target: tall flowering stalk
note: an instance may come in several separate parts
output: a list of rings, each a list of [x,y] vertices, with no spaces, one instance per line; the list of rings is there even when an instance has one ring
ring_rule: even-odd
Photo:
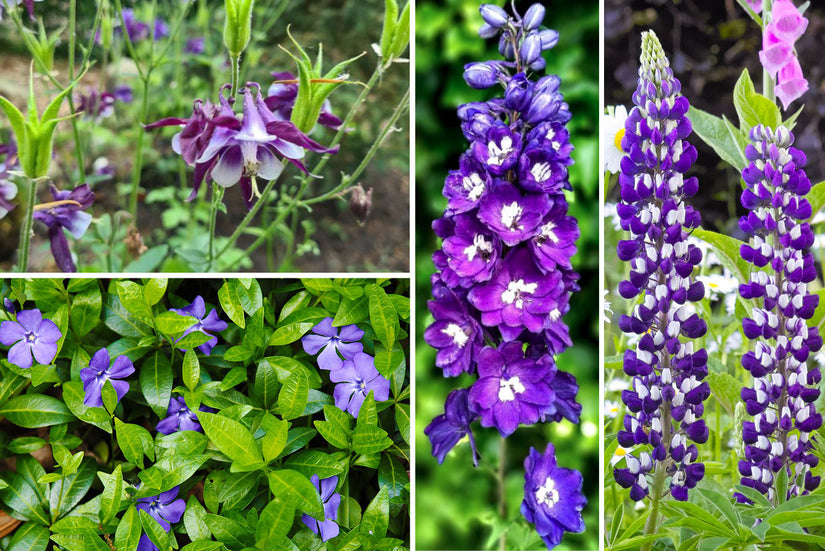
[[[684,201],[697,192],[698,184],[696,177],[686,178],[685,174],[696,159],[696,149],[685,140],[693,130],[687,114],[690,102],[680,94],[680,82],[675,78],[659,41],[653,31],[642,34],[642,50],[637,89],[633,95],[634,107],[627,118],[622,148],[627,154],[622,160],[619,180],[622,200],[617,208],[623,230],[630,232],[630,238],[618,242],[618,258],[631,264],[629,279],[620,283],[619,292],[626,299],[639,299],[631,314],[621,316],[619,326],[625,333],[638,336],[636,348],[625,350],[623,371],[633,379],[630,388],[621,394],[628,411],[617,440],[625,449],[640,446],[626,455],[626,467],[614,469],[614,477],[620,485],[630,489],[631,499],[639,501],[650,495],[652,502],[646,533],[654,533],[658,521],[658,503],[668,492],[675,499],[685,501],[689,492],[704,475],[704,465],[698,461],[697,443],[706,443],[709,432],[703,420],[703,401],[709,396],[709,385],[703,381],[707,374],[707,354],[704,349],[695,350],[691,340],[705,335],[707,324],[695,314],[692,304],[704,298],[704,285],[691,277],[692,269],[701,262],[702,252],[688,241],[689,232],[700,225],[700,214]],[[665,491],[665,481],[670,477],[669,489]]]
[[[812,186],[803,169],[806,159],[804,153],[793,147],[794,135],[784,126],[773,129],[759,124],[751,130],[745,157],[751,162],[741,173],[747,186],[741,197],[742,205],[751,212],[740,219],[739,227],[751,237],[748,243],[741,246],[742,257],[754,267],[749,281],[739,286],[742,298],[756,301],[751,316],[743,319],[743,331],[746,337],[757,342],[742,358],[742,365],[753,375],[753,388],[743,388],[741,396],[752,419],[743,423],[745,458],[738,463],[742,484],[762,492],[775,504],[819,487],[820,477],[812,475],[811,469],[818,464],[810,437],[822,426],[822,417],[813,404],[820,394],[821,373],[816,365],[807,366],[808,357],[822,347],[822,339],[815,324],[808,324],[819,302],[818,296],[808,291],[807,284],[816,279],[813,254],[803,252],[814,243],[814,236],[807,221],[813,209],[805,197]],[[776,481],[781,470],[788,476],[787,495],[778,500]],[[743,495],[737,495],[739,501],[747,501]]]
[[[438,351],[436,363],[448,378],[467,373],[479,376],[471,388],[452,391],[444,411],[425,429],[439,463],[464,435],[469,435],[475,463],[478,459],[470,424],[479,419],[483,427],[496,427],[504,439],[521,426],[564,419],[578,423],[581,406],[575,402],[578,387],[572,374],[558,370],[553,357],[572,344],[562,317],[569,309],[569,295],[577,289],[578,275],[570,264],[579,232],[576,220],[569,215],[564,190],[571,190],[567,172],[572,148],[565,126],[571,115],[559,91],[560,79],[554,75],[537,78],[532,74],[545,68],[542,51],[554,47],[559,37],[555,31],[540,28],[545,9],[536,3],[522,16],[511,17],[499,6],[481,5],[480,12],[485,22],[479,33],[484,38],[499,37],[499,51],[506,60],[467,64],[464,76],[470,86],[480,89],[502,86],[503,97],[458,107],[463,133],[471,143],[459,162],[459,167],[447,176],[443,192],[448,201],[445,214],[432,225],[444,244],[432,257],[438,272],[432,277],[433,299],[428,304],[435,321],[425,330],[425,340]],[[564,531],[583,532],[581,510],[587,501],[581,493],[582,477],[578,471],[557,467],[553,445],[542,454],[534,450],[525,461],[526,481],[522,512],[550,549],[560,542]]]

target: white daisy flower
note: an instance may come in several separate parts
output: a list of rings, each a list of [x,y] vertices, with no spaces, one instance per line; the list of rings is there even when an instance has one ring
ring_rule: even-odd
[[[620,170],[620,163],[625,154],[621,147],[621,143],[625,133],[625,122],[628,116],[627,109],[622,105],[617,106],[608,106],[604,115],[602,127],[603,131],[602,142],[604,150],[605,166],[606,170],[612,173],[618,173]]]

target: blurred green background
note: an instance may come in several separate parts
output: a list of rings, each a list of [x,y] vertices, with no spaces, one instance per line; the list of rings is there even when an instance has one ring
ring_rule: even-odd
[[[543,451],[548,441],[555,443],[559,465],[580,470],[584,476],[584,490],[589,502],[584,512],[587,528],[584,534],[567,534],[558,549],[594,550],[598,548],[598,500],[599,476],[598,331],[600,304],[598,281],[598,122],[600,118],[598,91],[598,0],[582,0],[575,2],[545,2],[547,13],[544,24],[560,32],[559,45],[544,54],[548,62],[547,72],[561,76],[563,93],[574,116],[568,126],[575,149],[569,177],[575,192],[570,196],[570,213],[580,221],[581,233],[574,265],[581,275],[581,291],[573,296],[566,319],[575,345],[556,359],[560,368],[574,373],[580,385],[579,400],[583,406],[582,423],[576,427],[568,422],[521,428],[507,440],[507,519],[519,519],[524,480],[523,461],[531,445]],[[430,276],[433,271],[430,256],[440,245],[430,229],[431,221],[441,215],[447,200],[440,194],[447,171],[458,167],[458,158],[468,145],[460,129],[455,107],[463,103],[488,99],[491,92],[469,89],[462,77],[464,63],[499,58],[495,40],[484,41],[476,33],[482,21],[478,13],[479,1],[449,0],[440,3],[416,2],[416,236],[417,336],[432,320],[425,304],[430,295]],[[496,511],[497,493],[495,473],[500,437],[496,429],[475,429],[482,460],[479,468],[474,470],[467,440],[457,445],[440,467],[431,455],[431,446],[423,431],[433,417],[443,412],[444,400],[451,389],[469,386],[473,379],[445,380],[434,364],[434,351],[419,338],[416,356],[416,548],[421,549],[472,549],[497,548],[494,531],[504,526]],[[522,521],[508,533],[508,549],[539,549],[545,547],[531,526]],[[533,2],[515,2],[521,14]]]

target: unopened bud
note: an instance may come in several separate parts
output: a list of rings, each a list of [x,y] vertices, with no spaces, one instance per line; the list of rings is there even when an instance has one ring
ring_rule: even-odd
[[[508,15],[501,7],[490,4],[482,4],[479,9],[481,16],[487,24],[497,28],[501,27],[507,23],[509,19]]]
[[[350,189],[351,194],[349,206],[351,212],[356,218],[359,224],[363,224],[368,216],[372,206],[372,195],[373,189],[371,188],[366,192],[361,185],[357,184]]]
[[[464,78],[468,85],[476,89],[486,89],[495,85],[499,79],[499,72],[496,67],[489,63],[481,62],[475,62],[464,65]]]
[[[225,0],[225,4],[226,18],[224,32],[224,43],[231,57],[235,58],[239,58],[247,46],[249,42],[251,34],[251,23],[254,0]]]
[[[525,31],[530,31],[539,27],[541,24],[545,14],[545,7],[538,3],[532,5],[527,11],[522,21],[522,26]]]

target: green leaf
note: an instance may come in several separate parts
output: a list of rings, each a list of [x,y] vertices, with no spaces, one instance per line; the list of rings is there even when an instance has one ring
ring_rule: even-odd
[[[283,418],[288,420],[297,418],[301,415],[308,401],[308,396],[309,384],[306,376],[303,370],[297,370],[290,375],[281,389],[278,399],[278,410]]]
[[[46,526],[50,525],[50,521],[43,508],[35,490],[24,478],[17,473],[9,471],[1,475],[8,486],[0,490],[0,500],[4,505],[13,510],[23,518]]]
[[[289,423],[286,421],[277,419],[273,415],[266,413],[262,420],[261,426],[266,432],[261,441],[263,455],[265,462],[269,463],[280,455],[287,444]]]
[[[388,498],[392,503],[393,500],[402,496],[405,490],[405,486],[409,484],[410,480],[406,470],[397,458],[389,454],[383,454],[378,470],[378,481],[380,487],[386,487],[388,490]]]
[[[392,440],[387,436],[387,432],[375,425],[358,424],[354,432],[352,449],[357,453],[365,455],[370,455],[382,451],[392,445]]]
[[[104,485],[104,489],[101,495],[99,517],[101,526],[106,527],[118,514],[123,494],[123,484],[122,469],[119,463],[110,476],[106,478],[102,477],[100,472],[98,475]]]
[[[8,450],[16,454],[28,454],[36,451],[46,445],[46,441],[41,438],[32,436],[25,437],[20,437],[13,440],[8,444]]]
[[[296,427],[289,430],[287,436],[287,441],[283,451],[281,453],[282,457],[295,452],[303,447],[314,438],[317,433],[315,429],[308,427]]]
[[[48,529],[34,522],[27,522],[19,527],[15,532],[8,545],[7,551],[46,551],[49,541],[50,534]]]
[[[324,406],[324,410],[326,421],[315,420],[313,424],[325,440],[335,447],[341,449],[348,449],[349,445],[349,437],[351,433],[347,414],[334,406]]]
[[[145,399],[156,415],[162,418],[165,416],[171,397],[171,393],[173,385],[173,375],[171,363],[164,353],[157,350],[151,357],[144,362],[140,370],[139,379],[141,390]]]
[[[154,442],[148,430],[139,425],[122,422],[119,418],[115,418],[115,428],[118,444],[126,459],[140,468],[143,469],[143,456],[146,455],[150,460],[154,460]]]
[[[168,284],[168,278],[151,278],[145,282],[143,293],[145,301],[149,306],[153,306],[159,302],[163,297],[166,291]]]
[[[268,343],[269,346],[277,346],[289,344],[295,342],[308,332],[321,320],[329,316],[329,314],[325,309],[319,308],[305,308],[299,310],[280,321]]]
[[[746,139],[738,130],[734,129],[739,136],[731,133],[729,121],[724,117],[719,118],[706,112],[691,106],[688,112],[688,116],[691,121],[694,132],[718,154],[722,160],[734,167],[739,172],[749,164],[744,154],[744,143]]]
[[[80,420],[89,423],[107,432],[111,433],[112,429],[109,420],[109,416],[102,408],[86,406],[83,401],[85,395],[82,384],[77,381],[69,381],[63,384],[63,398],[67,407]]]
[[[731,271],[732,275],[740,281],[748,281],[750,272],[750,266],[740,255],[740,248],[743,243],[737,239],[718,233],[699,228],[693,231],[694,236],[704,241],[713,248],[720,260],[727,269]]]
[[[183,520],[187,535],[193,540],[203,540],[211,538],[211,534],[205,520],[206,511],[194,495],[190,495],[188,499],[186,509],[184,513]]]
[[[813,219],[825,206],[825,181],[814,184],[806,197],[812,208],[812,214],[811,219]]]
[[[729,500],[727,496],[715,491],[703,488],[699,488],[698,493],[713,504],[713,505],[725,518],[730,524],[732,528],[738,528],[740,522],[740,518],[733,505]]]
[[[308,450],[303,450],[292,455],[287,458],[283,465],[286,468],[295,470],[310,478],[314,473],[321,479],[341,474],[347,469],[347,457],[343,452],[339,452],[332,454],[328,454],[319,450],[312,449]]]
[[[72,298],[70,314],[71,326],[74,333],[79,337],[83,337],[99,324],[102,310],[102,298],[99,286],[91,286],[76,294]]]
[[[734,103],[740,122],[740,129],[744,132],[749,132],[751,128],[761,124],[768,126],[775,130],[782,122],[781,114],[776,103],[761,95],[756,92],[747,68],[745,68],[737,82],[734,89]]]
[[[391,46],[396,30],[398,11],[399,9],[396,0],[385,0],[385,12],[381,38],[379,43],[382,59],[389,59],[391,52]]]
[[[258,523],[255,536],[257,545],[259,549],[276,549],[275,543],[281,538],[287,535],[293,524],[295,513],[295,508],[293,504],[277,496],[262,510]]]
[[[186,350],[183,360],[182,375],[185,386],[191,391],[197,387],[200,380],[200,364],[196,353],[194,349]]]
[[[218,297],[222,308],[232,321],[241,328],[245,328],[245,317],[243,308],[238,291],[240,284],[236,279],[227,279],[218,292]],[[241,289],[242,292],[246,293]]]
[[[397,58],[402,54],[409,44],[410,40],[410,5],[408,1],[403,9],[396,26],[395,32],[390,49],[389,55],[391,59]],[[385,60],[387,58],[386,54],[382,51]]]
[[[252,543],[251,533],[245,527],[236,521],[224,516],[206,513],[205,519],[214,537],[228,546],[233,549],[240,548],[246,548],[248,543]]]
[[[184,546],[180,551],[214,551],[225,548],[222,542],[202,540],[197,540],[199,541],[194,541]]]
[[[26,394],[9,399],[0,410],[0,416],[19,426],[30,429],[70,422],[75,419],[68,407],[61,401],[50,396],[39,394]]]
[[[117,295],[113,293],[106,294],[106,300],[104,306],[104,323],[108,327],[121,336],[132,337],[140,337],[152,334],[151,328],[147,325],[136,318],[126,310]]]
[[[378,338],[387,350],[392,350],[396,342],[398,322],[398,315],[392,303],[383,288],[375,284],[367,286],[366,291],[369,298],[369,303],[370,321],[375,332]]]
[[[410,414],[410,404],[398,403],[397,402],[395,412],[395,418],[396,424],[401,435],[405,442],[409,445],[410,443],[410,429],[411,425]]]
[[[406,366],[406,358],[403,350],[397,342],[390,353],[383,345],[376,345],[375,350],[375,367],[384,378],[389,379],[396,370],[402,366]]]
[[[360,526],[360,533],[365,536],[375,541],[385,538],[389,523],[389,496],[388,487],[384,485],[373,499],[365,511]]]
[[[153,317],[152,310],[145,298],[142,286],[131,281],[117,281],[115,285],[121,302],[125,309],[136,318],[148,324],[152,323]]]
[[[742,386],[739,380],[727,373],[709,373],[706,379],[711,389],[713,395],[726,411],[729,415],[733,415],[735,407],[739,400]]]
[[[224,416],[199,411],[198,417],[205,433],[218,449],[233,461],[233,470],[238,471],[246,471],[258,469],[263,466],[263,460],[257,443],[252,435],[246,427],[240,423]]]
[[[174,336],[180,334],[190,327],[195,324],[194,318],[190,316],[183,316],[175,312],[167,311],[159,314],[154,319],[156,329],[161,333],[168,336]]]
[[[171,547],[169,543],[169,535],[159,523],[156,519],[151,516],[144,510],[138,510],[141,524],[144,532],[149,538],[151,542],[155,544],[161,551],[170,551]]]
[[[273,496],[284,499],[286,503],[292,504],[301,511],[317,519],[324,519],[323,507],[320,496],[308,478],[296,471],[288,469],[282,469],[268,472],[269,485]]]
[[[196,348],[212,339],[213,337],[203,332],[197,331],[193,331],[193,332],[180,338],[180,339],[176,341],[176,347],[182,350],[186,350]]]
[[[72,474],[65,477],[62,485],[60,484],[52,484],[50,495],[50,510],[53,516],[58,518],[67,513],[82,500],[91,487],[96,474],[96,462],[90,458],[81,463],[79,468]],[[82,460],[82,452],[80,452],[80,457]]]
[[[264,360],[258,363],[255,379],[254,393],[260,400],[266,409],[270,409],[277,401],[279,385],[276,371],[268,361]]]
[[[354,299],[344,298],[340,304],[333,320],[332,325],[335,327],[359,323],[367,319],[369,315],[369,299],[365,294]]]

